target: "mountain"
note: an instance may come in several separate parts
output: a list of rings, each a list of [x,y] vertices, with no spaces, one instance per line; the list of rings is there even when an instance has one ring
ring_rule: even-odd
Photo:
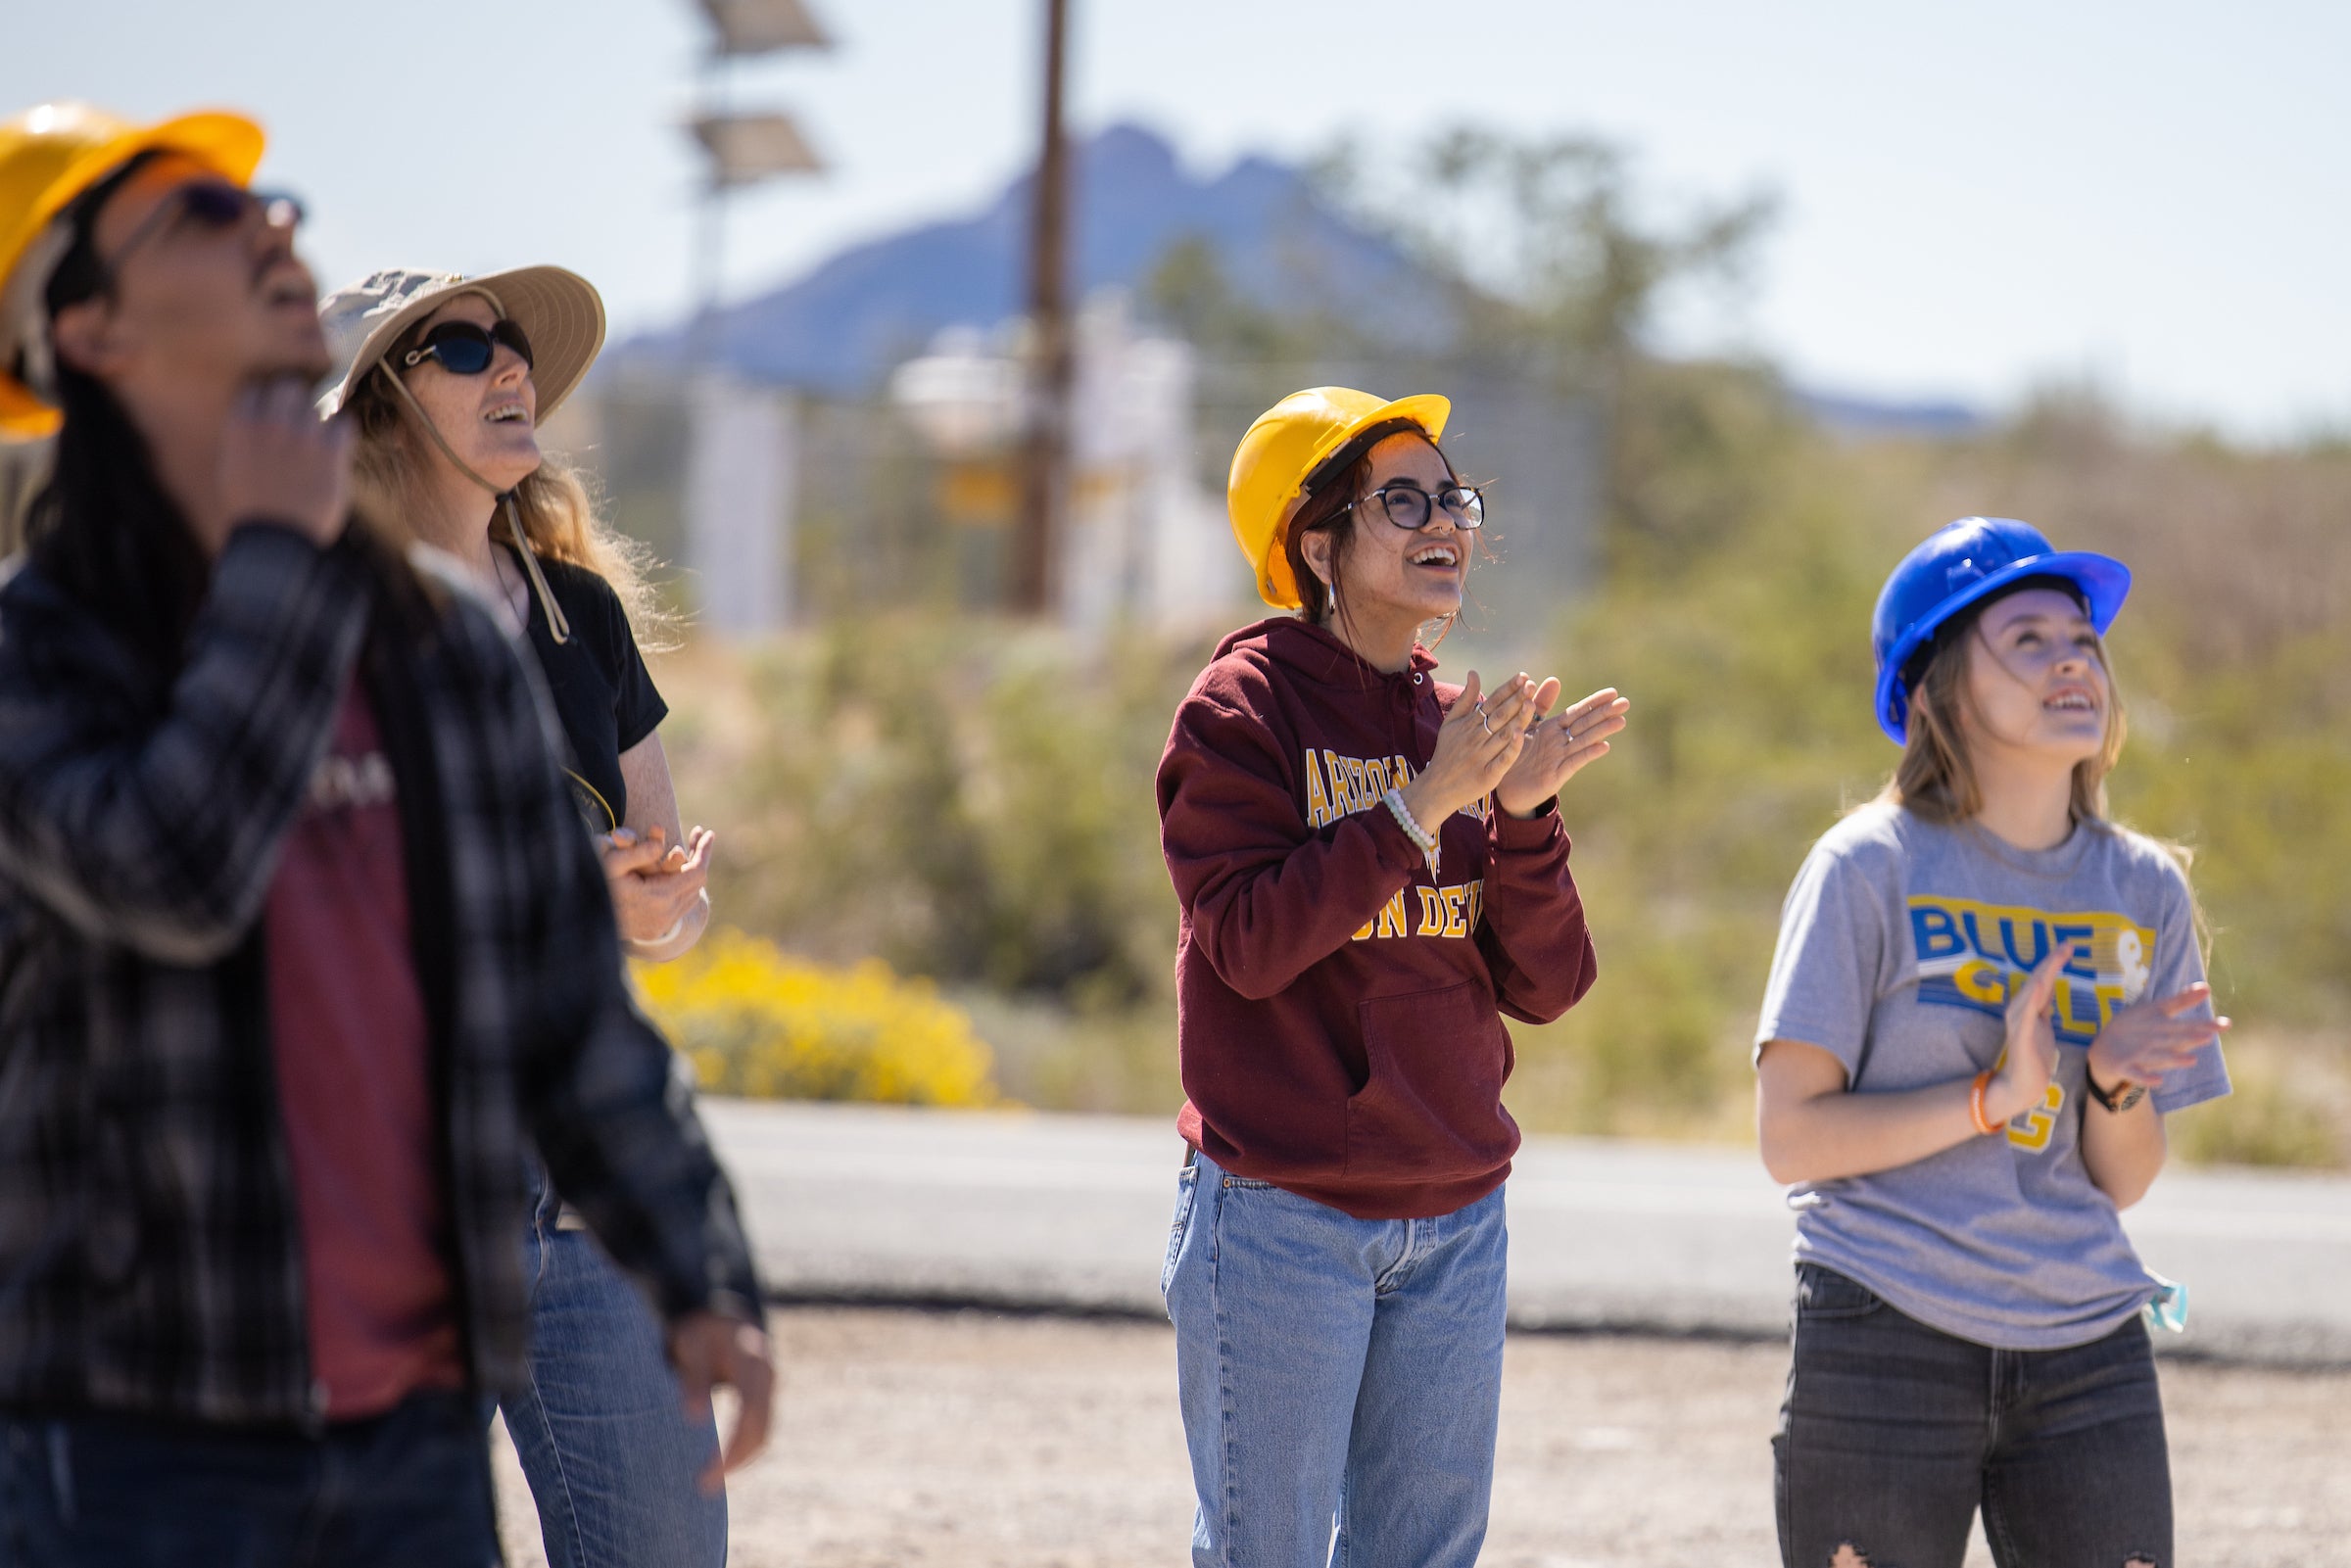
[[[1262,157],[1246,157],[1212,178],[1188,173],[1166,139],[1139,125],[1119,123],[1074,149],[1074,301],[1109,284],[1138,290],[1175,244],[1196,238],[1213,248],[1229,288],[1257,308],[1339,312],[1386,326],[1377,336],[1415,350],[1438,350],[1450,330],[1429,304],[1444,297],[1391,241],[1350,222],[1322,201],[1302,171]],[[846,398],[870,393],[899,361],[925,349],[943,327],[991,328],[1024,310],[1031,175],[1023,175],[972,216],[922,225],[848,249],[790,284],[719,311],[717,338],[722,363],[746,379]],[[1804,410],[1826,427],[1854,437],[1961,438],[1985,428],[1984,411],[1956,402],[1899,402],[1800,387],[1791,390]],[[689,332],[683,326],[635,338],[606,352],[602,371],[674,368],[684,354]]]
[[[1300,171],[1260,157],[1245,158],[1215,178],[1197,178],[1183,169],[1170,144],[1146,128],[1125,123],[1102,131],[1074,151],[1074,298],[1109,284],[1138,289],[1174,244],[1196,236],[1215,248],[1228,283],[1243,299],[1266,309],[1402,298],[1416,280],[1413,263],[1386,240],[1348,223],[1321,202]],[[1023,310],[1032,176],[1023,175],[974,216],[922,226],[852,248],[768,295],[722,309],[717,334],[723,363],[745,378],[845,396],[867,391],[892,366],[950,325],[991,327]],[[684,350],[688,332],[682,327],[633,340],[606,356],[617,366],[674,364]]]
[[[1981,434],[1993,422],[1982,408],[1954,400],[1901,401],[1798,387],[1791,389],[1796,403],[1818,424],[1836,434],[1859,438],[1911,437],[1933,440],[1961,440]]]

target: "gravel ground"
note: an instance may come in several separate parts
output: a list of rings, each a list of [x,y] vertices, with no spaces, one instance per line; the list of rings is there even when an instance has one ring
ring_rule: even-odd
[[[810,1308],[777,1311],[773,1324],[788,1379],[777,1444],[732,1486],[734,1563],[739,1568],[1138,1568],[1183,1562],[1192,1504],[1174,1393],[1174,1337],[1163,1325],[954,1311]],[[1513,1336],[1509,1345],[1494,1518],[1483,1562],[1493,1568],[1655,1568],[1776,1563],[1767,1445],[1785,1369],[1784,1347],[1612,1336]],[[2307,1568],[2351,1563],[2351,1372],[2293,1372],[2167,1361],[2164,1373],[2183,1563],[2202,1568]],[[501,1483],[507,1550],[517,1568],[543,1568],[527,1491],[502,1439]],[[1969,1568],[1991,1563],[1979,1541]]]

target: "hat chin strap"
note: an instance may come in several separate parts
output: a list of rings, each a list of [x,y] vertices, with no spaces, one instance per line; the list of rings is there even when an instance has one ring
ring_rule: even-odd
[[[512,490],[501,491],[457,455],[386,358],[379,358],[374,366],[389,382],[444,456],[463,475],[502,501],[511,540],[517,548],[546,619],[553,641],[559,645],[569,642],[569,623],[554,598],[520,522]]]
[[[74,233],[71,223],[57,218],[26,246],[0,296],[0,373],[10,370],[12,360],[22,384],[42,402],[54,406],[59,403],[56,366],[45,302],[46,284],[71,248]]]

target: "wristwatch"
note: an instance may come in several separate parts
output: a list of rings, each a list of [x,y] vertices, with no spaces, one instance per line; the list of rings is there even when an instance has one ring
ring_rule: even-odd
[[[2085,1067],[2085,1083],[2090,1095],[2109,1113],[2129,1112],[2147,1093],[2145,1084],[2127,1083],[2119,1094],[2111,1093],[2099,1085],[2094,1075]]]

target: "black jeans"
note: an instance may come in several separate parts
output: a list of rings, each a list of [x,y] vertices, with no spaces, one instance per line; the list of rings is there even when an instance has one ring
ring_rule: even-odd
[[[1996,1350],[1955,1338],[1905,1316],[1857,1282],[1815,1264],[1799,1265],[1793,1364],[1774,1449],[1779,1534],[1785,1568],[1860,1562],[1875,1568],[1961,1568],[1972,1516],[1981,1506],[1989,1544],[2000,1568],[2172,1568],[2173,1522],[2167,1441],[2150,1343],[2137,1316],[2087,1346],[2042,1352]]]
[[[499,1561],[486,1440],[487,1407],[472,1395],[422,1392],[382,1417],[330,1426],[322,1437],[168,1424],[106,1414],[49,1419],[0,1417],[0,1568],[485,1568]]]

